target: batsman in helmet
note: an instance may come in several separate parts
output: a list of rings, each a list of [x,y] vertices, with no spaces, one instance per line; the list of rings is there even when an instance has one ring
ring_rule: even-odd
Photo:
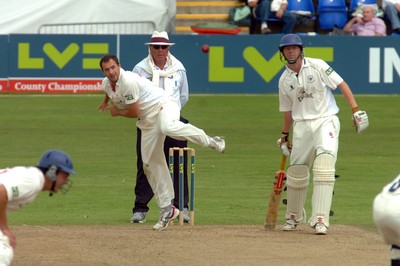
[[[326,235],[329,227],[329,217],[335,180],[335,165],[337,158],[339,142],[340,122],[337,115],[339,111],[333,93],[336,88],[340,90],[348,104],[351,111],[352,122],[357,132],[362,133],[369,125],[367,113],[360,110],[349,86],[334,69],[321,59],[305,57],[303,44],[301,38],[295,34],[287,34],[281,38],[279,46],[281,60],[285,62],[285,69],[279,80],[279,109],[283,114],[283,123],[282,132],[278,142],[283,154],[290,158],[290,166],[286,169],[287,183],[287,207],[283,231],[293,231],[297,229],[299,224],[306,222],[306,212],[304,208],[307,196],[307,192],[310,180],[310,169],[313,173],[313,188],[311,216],[307,224],[315,230],[316,235]],[[291,141],[289,135],[291,130],[293,136]]]
[[[6,211],[10,211],[19,209],[25,205],[32,202],[40,191],[49,191],[50,195],[61,190],[65,194],[71,186],[72,182],[69,178],[69,174],[75,174],[71,158],[65,152],[58,150],[49,150],[43,154],[37,166],[18,166],[4,169],[0,169],[0,265],[10,265],[12,261],[16,244],[16,239],[13,233],[8,226]]]

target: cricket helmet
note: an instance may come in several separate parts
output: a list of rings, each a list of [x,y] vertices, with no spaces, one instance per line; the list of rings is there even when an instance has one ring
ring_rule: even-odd
[[[298,35],[294,34],[286,34],[281,38],[279,48],[280,52],[282,52],[284,47],[289,46],[299,46],[302,51],[303,49],[303,45],[302,41]]]
[[[60,150],[58,150],[52,149],[54,150],[49,150],[44,153],[41,158],[37,166],[42,168],[46,168],[48,169],[52,167],[56,167],[58,171],[62,171],[69,174],[75,174],[75,172],[73,169],[73,164],[71,158],[64,152]]]

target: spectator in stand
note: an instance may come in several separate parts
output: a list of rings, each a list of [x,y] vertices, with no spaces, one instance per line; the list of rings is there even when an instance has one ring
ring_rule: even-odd
[[[261,34],[267,34],[271,33],[271,29],[268,27],[267,20],[273,18],[277,18],[283,22],[283,26],[281,32],[286,34],[294,32],[294,28],[296,24],[297,19],[295,14],[288,11],[287,10],[288,3],[287,0],[247,0],[249,5],[253,10],[253,14],[256,19],[261,21]]]
[[[382,3],[382,7],[384,11],[385,14],[389,20],[391,24],[392,32],[399,34],[400,34],[400,0],[383,0]]]
[[[383,20],[375,16],[376,12],[377,12],[373,6],[364,5],[362,9],[362,17],[356,16],[349,20],[343,29],[346,32],[351,33],[358,36],[386,36],[386,26]]]

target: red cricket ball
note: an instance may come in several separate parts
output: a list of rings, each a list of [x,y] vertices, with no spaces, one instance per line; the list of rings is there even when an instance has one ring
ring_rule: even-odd
[[[203,53],[208,53],[210,48],[209,47],[207,44],[203,44],[205,45],[202,45],[201,49]]]

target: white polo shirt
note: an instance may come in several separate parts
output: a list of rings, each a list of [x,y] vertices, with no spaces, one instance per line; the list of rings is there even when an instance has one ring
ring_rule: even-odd
[[[279,80],[279,110],[282,112],[292,111],[292,116],[294,121],[298,121],[307,120],[330,116],[338,113],[339,109],[332,93],[343,80],[326,62],[320,59],[304,57],[301,69],[298,74],[286,67]]]
[[[108,78],[104,78],[102,82],[102,89],[110,98],[116,105],[122,107],[127,104],[131,104],[139,101],[140,117],[143,118],[148,114],[152,112],[153,110],[159,103],[164,101],[167,97],[165,91],[161,88],[155,86],[152,82],[145,78],[135,73],[128,71],[126,71],[121,68],[119,78],[117,82],[115,91],[112,90],[111,84]]]
[[[42,191],[44,184],[44,176],[42,172],[36,167],[25,167],[19,166],[17,167],[9,168],[0,170],[0,182],[5,188],[7,192],[8,201],[7,206],[7,210],[14,210],[19,209],[27,204],[31,203],[35,198],[40,191]]]

